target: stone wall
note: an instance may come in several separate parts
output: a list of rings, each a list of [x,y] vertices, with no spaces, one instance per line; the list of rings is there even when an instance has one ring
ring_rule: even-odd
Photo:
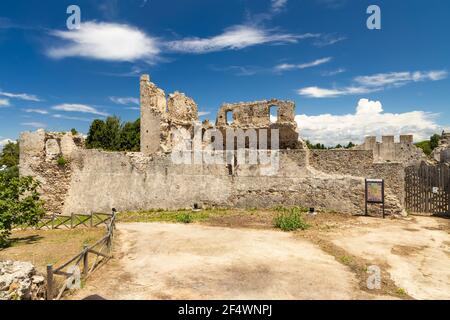
[[[71,168],[75,157],[84,146],[84,140],[82,136],[76,135],[75,136],[70,133],[53,133],[42,130],[34,132],[23,132],[20,137],[20,156],[19,171],[21,176],[32,176],[38,179],[41,183],[40,191],[45,201],[45,209],[48,211],[59,213],[63,210],[65,199],[68,192],[72,172]],[[58,159],[65,162],[65,164],[58,164]]]
[[[400,135],[399,142],[395,142],[395,136],[382,136],[382,142],[377,142],[375,135],[366,137],[364,143],[354,148],[356,150],[367,150],[373,152],[373,157],[375,162],[401,162],[410,165],[416,164],[428,159],[422,150],[414,145],[412,135]]]

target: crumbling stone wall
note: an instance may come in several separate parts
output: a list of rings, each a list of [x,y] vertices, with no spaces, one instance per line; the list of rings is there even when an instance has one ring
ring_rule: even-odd
[[[445,133],[447,132],[443,131],[439,141],[439,143],[438,147],[433,150],[432,157],[435,161],[445,163],[450,163],[450,133]]]
[[[268,100],[243,103],[231,104],[224,104],[217,113],[216,126],[222,133],[224,137],[224,150],[226,147],[226,129],[241,129],[245,131],[249,129],[255,129],[258,135],[258,145],[260,145],[259,140],[259,131],[263,129],[267,130],[267,147],[271,149],[271,130],[279,129],[279,149],[302,149],[304,146],[299,137],[297,125],[295,118],[295,103],[288,101],[284,101],[273,99],[268,101]],[[275,120],[270,118],[270,108],[277,108],[277,116]],[[232,113],[233,120],[230,124],[227,120],[227,113]]]
[[[231,207],[254,207],[261,208],[279,205],[303,205],[355,214],[364,211],[364,178],[385,178],[389,195],[388,212],[402,214],[403,188],[403,165],[414,158],[411,137],[403,137],[397,147],[391,138],[384,138],[384,147],[372,139],[367,139],[361,150],[308,150],[298,135],[294,102],[273,100],[223,105],[219,111],[215,127],[207,120],[198,126],[198,109],[195,101],[178,91],[166,97],[165,92],[150,81],[150,76],[144,75],[140,79],[141,93],[141,153],[111,152],[84,149],[82,137],[69,134],[47,133],[42,130],[21,135],[20,174],[37,177],[42,183],[42,189],[48,211],[68,214],[73,213],[108,212],[113,207],[119,210],[171,209],[190,208],[194,206]],[[268,164],[243,164],[235,160],[243,149],[237,150],[213,151],[223,157],[231,152],[232,161],[213,164],[196,161],[199,152],[187,153],[191,161],[179,163],[172,161],[176,145],[190,140],[199,129],[203,135],[212,128],[220,132],[230,128],[240,130],[269,130],[277,129],[281,132],[279,149],[270,151],[270,156],[276,156],[276,170]],[[270,109],[273,105],[278,107],[277,121],[270,121]],[[65,166],[57,165],[57,159],[62,156],[69,161]],[[226,123],[226,112],[233,112],[233,123]],[[398,163],[388,163],[387,159],[402,160]],[[222,142],[226,146],[226,133]]]
[[[63,209],[71,178],[72,168],[73,162],[78,151],[84,147],[84,138],[79,135],[72,135],[72,133],[58,133],[46,132],[41,129],[35,132],[23,132],[20,137],[20,154],[19,173],[23,176],[32,176],[41,182],[40,191],[45,201],[45,209],[50,212],[55,213],[61,213]],[[59,157],[64,160],[65,164],[58,164]]]
[[[354,148],[357,150],[369,150],[373,151],[374,162],[401,162],[410,165],[416,164],[428,159],[422,150],[414,145],[412,135],[401,135],[399,141],[400,142],[395,142],[395,136],[382,136],[382,142],[377,142],[376,136],[370,136],[366,137],[364,143]]]

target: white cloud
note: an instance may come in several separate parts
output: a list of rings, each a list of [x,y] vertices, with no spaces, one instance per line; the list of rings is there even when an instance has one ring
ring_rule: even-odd
[[[355,143],[362,143],[365,136],[372,135],[376,136],[387,135],[414,134],[416,141],[427,139],[434,133],[439,132],[443,129],[434,121],[438,115],[422,111],[414,111],[403,113],[388,113],[384,112],[383,107],[380,101],[371,101],[367,99],[360,99],[354,113],[352,114],[339,115],[325,114],[315,116],[301,115],[296,116],[296,120],[300,129],[300,135],[314,143],[323,143],[329,146],[334,146],[338,144],[344,145],[351,141]]]
[[[10,103],[8,99],[0,99],[0,107],[6,107],[10,106]]]
[[[206,111],[201,111],[197,113],[199,114],[198,115],[199,117],[203,116],[208,115],[211,113]]]
[[[80,121],[91,122],[92,120],[92,119],[77,117],[67,116],[59,114],[55,114],[51,116],[58,119],[62,119],[71,120]]]
[[[21,125],[26,126],[28,126],[36,128],[45,128],[46,126],[46,124],[38,122],[23,122],[25,123],[21,123]]]
[[[288,0],[271,0],[271,7],[272,11],[277,13],[283,10],[287,4]]]
[[[316,40],[313,44],[317,47],[323,47],[335,44],[342,41],[346,40],[347,38],[343,36],[339,36],[334,34],[326,34],[328,35],[323,35]]]
[[[313,98],[331,98],[348,95],[364,94],[372,92],[381,90],[381,88],[373,88],[371,89],[363,87],[349,87],[338,89],[330,89],[315,87],[307,87],[297,90],[298,94],[308,97]]]
[[[25,109],[25,112],[30,113],[36,113],[44,115],[48,114],[48,111],[43,109]]]
[[[4,96],[10,98],[37,102],[41,101],[42,100],[35,95],[34,95],[23,93],[18,94],[14,93],[4,92],[5,91],[0,91],[0,96]]]
[[[134,104],[139,105],[140,103],[139,99],[134,97],[109,97],[110,100],[116,104],[126,105],[130,104]]]
[[[103,116],[108,116],[108,114],[104,112],[102,112],[90,106],[82,104],[71,104],[65,103],[67,104],[63,104],[57,105],[52,107],[53,110],[69,112],[73,112],[88,113]]]
[[[283,33],[278,33],[273,30],[265,29],[261,27],[248,25],[235,25],[225,30],[222,34],[208,38],[199,38],[197,37],[187,38],[166,43],[168,49],[177,52],[194,53],[198,54],[226,50],[236,50],[257,45],[271,43],[275,44],[296,43],[300,40],[317,36],[318,35],[308,33],[308,34],[299,35]]]
[[[337,68],[339,69],[323,72],[322,75],[325,76],[332,76],[346,72],[346,69],[344,68]]]
[[[52,34],[65,42],[62,46],[50,48],[46,53],[53,58],[80,57],[112,61],[129,61],[144,60],[148,62],[153,62],[158,56],[160,52],[157,39],[149,36],[144,32],[134,27],[125,24],[105,23],[90,21],[82,24],[80,29],[67,31],[53,31]]]
[[[398,87],[412,82],[431,81],[436,81],[445,79],[448,75],[448,72],[444,70],[439,70],[437,71],[429,71],[423,72],[419,71],[415,72],[401,72],[383,73],[367,76],[360,76],[353,79],[355,83],[354,85],[347,87],[330,89],[317,87],[316,86],[310,87],[302,88],[297,91],[299,95],[301,95],[312,98],[329,98],[343,96],[369,93],[383,90],[390,87]]]
[[[415,72],[400,72],[382,73],[369,76],[364,76],[356,77],[355,80],[358,83],[365,86],[374,87],[385,86],[387,85],[400,86],[410,82],[431,81],[436,81],[440,80],[445,79],[448,75],[447,71],[442,70],[438,71],[433,71],[423,72],[419,71]]]
[[[313,67],[321,65],[330,62],[332,59],[332,57],[325,57],[327,58],[323,58],[315,60],[311,62],[300,64],[281,64],[276,66],[275,69],[277,71],[286,71],[296,69],[304,69]]]
[[[9,142],[13,142],[13,140],[11,139],[0,139],[0,152],[3,149],[4,145],[8,144]]]

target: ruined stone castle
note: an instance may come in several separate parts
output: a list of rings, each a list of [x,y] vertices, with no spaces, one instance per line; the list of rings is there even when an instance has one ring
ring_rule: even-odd
[[[369,136],[364,144],[354,149],[318,150],[308,150],[299,136],[295,115],[295,106],[293,102],[274,99],[247,103],[225,104],[219,109],[215,125],[207,121],[199,123],[197,106],[194,100],[179,92],[167,95],[151,81],[147,74],[140,79],[141,121],[141,152],[109,152],[85,148],[83,137],[69,133],[53,133],[42,130],[22,133],[20,139],[20,174],[34,176],[42,182],[41,190],[49,212],[68,214],[73,213],[108,212],[114,207],[118,210],[177,209],[200,207],[268,208],[280,205],[298,205],[352,214],[362,213],[364,209],[364,178],[383,178],[386,183],[387,213],[402,215],[404,199],[404,169],[406,165],[420,161],[426,156],[413,145],[411,136],[402,136],[396,144],[393,137],[384,137],[382,143],[378,143],[375,138]],[[180,139],[188,141],[194,134],[195,127],[199,127],[203,133],[211,129],[223,132],[230,128],[247,132],[250,128],[258,133],[258,140],[264,135],[268,136],[266,149],[271,149],[272,133],[277,132],[279,139],[278,143],[279,165],[275,174],[267,175],[263,164],[245,164],[229,161],[224,164],[195,163],[183,164],[173,162],[171,156]],[[277,110],[276,120],[270,117],[272,107]],[[238,152],[234,149],[222,151],[229,154]],[[214,142],[226,145],[226,135],[224,140]],[[62,164],[57,161],[62,156],[66,163]]]

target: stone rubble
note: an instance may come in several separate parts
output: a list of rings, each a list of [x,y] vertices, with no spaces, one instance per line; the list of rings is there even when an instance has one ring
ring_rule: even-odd
[[[29,262],[13,261],[0,261],[0,300],[44,300],[45,296],[45,278],[38,274],[33,264]]]

